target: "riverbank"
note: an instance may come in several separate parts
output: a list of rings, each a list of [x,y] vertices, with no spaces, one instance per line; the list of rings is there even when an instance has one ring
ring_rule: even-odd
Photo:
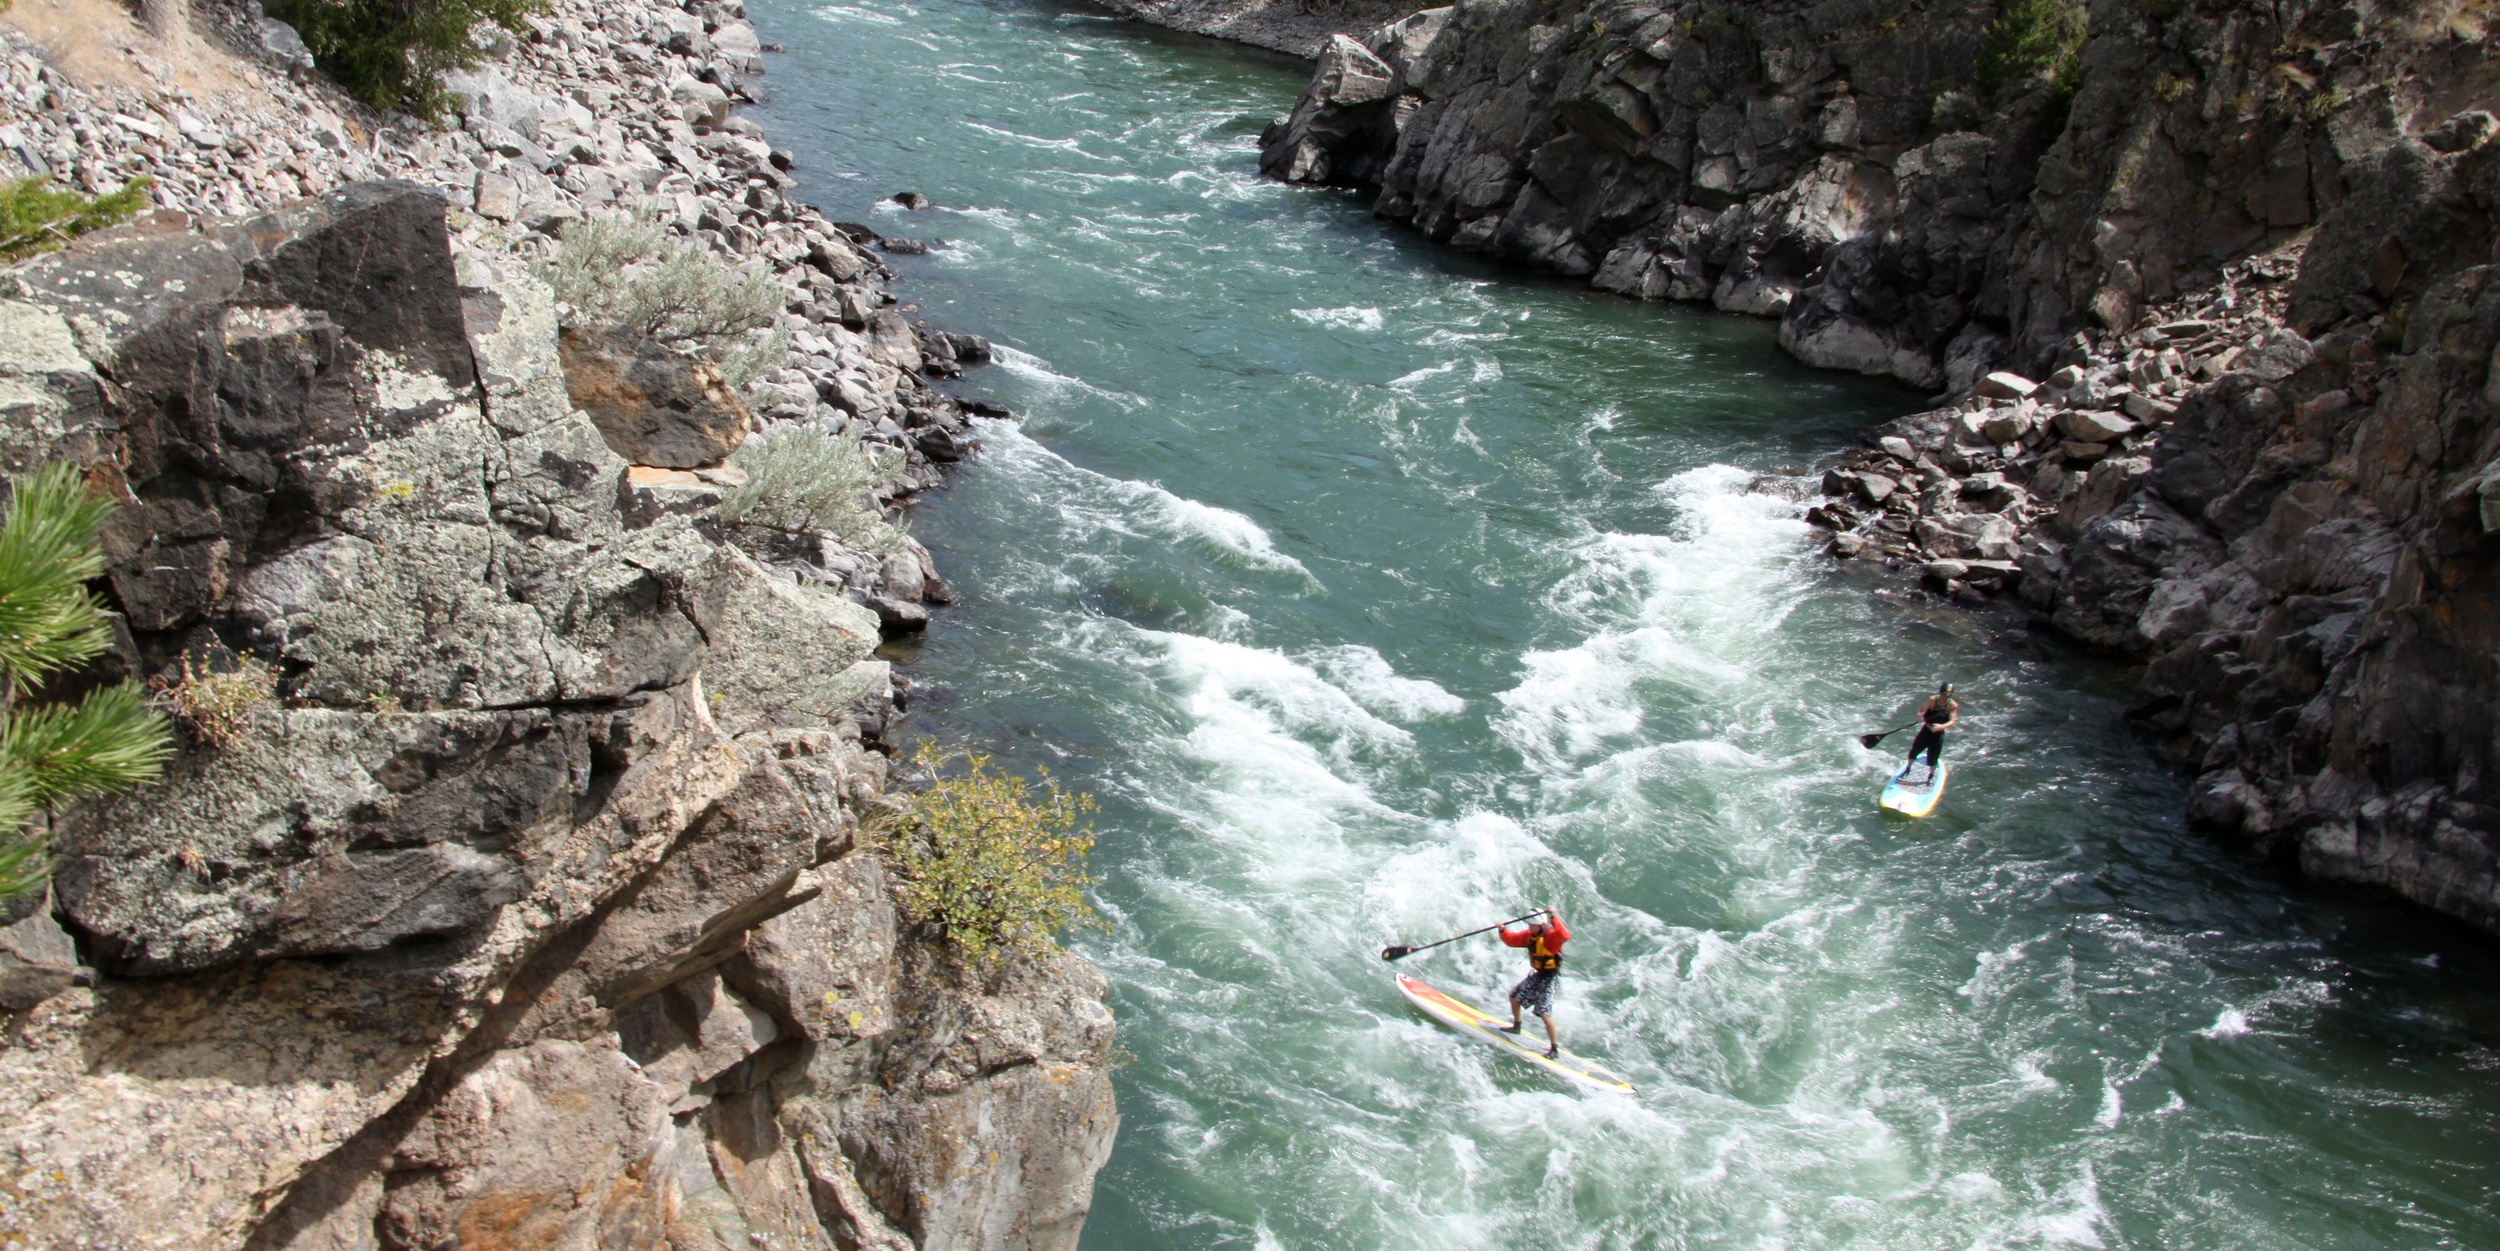
[[[1073,1246],[1116,1124],[1106,1072],[1112,1034],[1100,972],[1067,954],[971,978],[897,914],[864,820],[883,813],[902,682],[873,648],[922,627],[947,594],[924,547],[726,539],[723,499],[745,480],[727,453],[790,428],[856,435],[889,457],[877,501],[897,506],[975,449],[966,402],[929,384],[989,357],[986,342],[918,325],[882,258],[932,246],[826,218],[789,197],[788,157],[735,112],[766,51],[739,6],[556,4],[461,75],[447,126],[371,114],[314,75],[291,32],[247,8],[202,10],[196,28],[155,36],[116,6],[22,0],[7,17],[0,165],[99,192],[147,175],[159,211],[9,271],[0,417],[10,472],[62,457],[91,461],[127,505],[107,537],[108,581],[128,631],[113,663],[142,680],[196,654],[283,670],[286,683],[231,742],[186,738],[166,785],[56,816],[57,894],[10,913],[0,963],[14,1187],[0,1229],[42,1245],[306,1248],[594,1238],[707,1246]],[[742,387],[670,349],[576,333],[538,270],[551,243],[596,214],[638,213],[678,243],[778,287],[778,326],[747,333],[748,350],[789,345]]]

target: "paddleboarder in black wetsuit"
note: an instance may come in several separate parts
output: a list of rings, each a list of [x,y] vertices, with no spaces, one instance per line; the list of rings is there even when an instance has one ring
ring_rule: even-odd
[[[1510,991],[1509,999],[1514,1021],[1503,1032],[1515,1034],[1521,1032],[1523,1006],[1543,1019],[1550,1044],[1545,1054],[1550,1060],[1559,1054],[1558,1032],[1552,1016],[1552,1001],[1562,963],[1562,946],[1572,937],[1559,913],[1547,908],[1542,919],[1530,923],[1526,928],[1516,933],[1504,927],[1497,932],[1504,945],[1527,948],[1532,971]]]
[[[1932,778],[1937,768],[1945,732],[1958,724],[1958,702],[1953,698],[1954,684],[1947,682],[1941,684],[1937,692],[1923,703],[1919,711],[1920,728],[1909,749],[1908,763],[1914,765],[1923,751],[1927,759],[1928,778]]]

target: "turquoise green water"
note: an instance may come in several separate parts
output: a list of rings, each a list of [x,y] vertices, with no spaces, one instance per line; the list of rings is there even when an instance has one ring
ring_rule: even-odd
[[[914,651],[923,722],[1022,764],[1046,764],[1102,797],[1099,900],[1115,928],[1076,941],[1109,972],[1131,1062],[1117,1076],[1125,1124],[1084,1240],[1087,1248],[2408,1247],[2500,1245],[2500,1058],[2491,948],[2465,933],[2367,901],[2295,886],[2180,827],[2181,787],[2125,729],[2122,674],[2035,647],[2019,627],[1891,600],[1817,556],[1794,473],[1917,397],[1784,362],[1763,324],[1627,303],[1471,264],[1376,223],[1351,199],[1258,181],[1252,141],[1305,77],[1293,63],[1042,7],[763,0],[755,15],[787,47],[761,120],[800,156],[806,194],[840,215],[950,246],[896,263],[930,319],[997,339],[1006,360],[968,383],[1022,411],[917,522],[962,597]],[[1560,1010],[1566,1042],[1633,1077],[1637,1097],[1578,1095],[1407,1010],[1375,954],[1544,904],[1563,908],[1577,932]],[[1964,683],[1953,790],[1931,821],[1885,820],[1872,803],[1890,761],[1851,737],[1893,723],[1940,676]],[[1400,965],[1488,1004],[1521,972],[1518,957],[1481,939]],[[910,215],[875,201],[909,188],[954,209]]]

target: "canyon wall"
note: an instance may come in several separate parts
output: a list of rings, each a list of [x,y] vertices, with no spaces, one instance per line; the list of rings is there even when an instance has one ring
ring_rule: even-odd
[[[2258,6],[2154,0],[1894,9],[1869,3],[1657,4],[1471,0],[1327,43],[1304,98],[1262,137],[1261,167],[1279,179],[1360,187],[1378,212],[1457,247],[1584,279],[1600,289],[1778,319],[1780,344],[1807,363],[1895,377],[1940,392],[1941,407],[1876,429],[1828,470],[1814,520],[1832,530],[1835,556],[1884,562],[1961,601],[2017,596],[2044,626],[2145,663],[2135,718],[2197,775],[2189,816],[2329,878],[2375,884],[2500,930],[2500,595],[2500,387],[2493,220],[2500,193],[2490,36],[2470,6],[2391,7],[2340,0]]]

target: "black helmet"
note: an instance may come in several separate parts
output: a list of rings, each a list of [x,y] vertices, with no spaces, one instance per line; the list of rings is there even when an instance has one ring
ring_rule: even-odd
[[[1947,681],[1940,684],[1938,693],[1941,695],[1951,695],[1955,688],[1952,682]]]

